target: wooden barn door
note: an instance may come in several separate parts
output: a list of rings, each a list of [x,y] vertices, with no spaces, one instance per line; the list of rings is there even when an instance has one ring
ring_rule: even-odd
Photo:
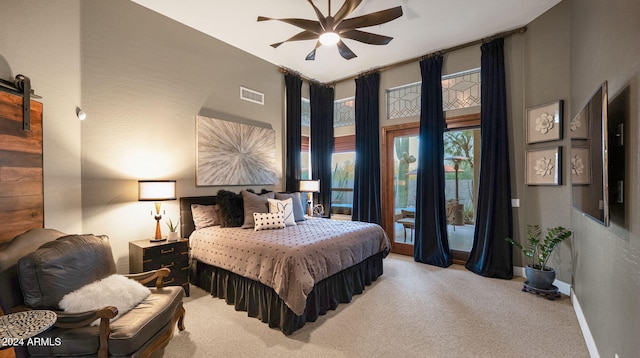
[[[14,237],[32,228],[40,228],[44,226],[43,174],[42,119],[43,103],[30,101],[30,128],[25,131],[23,121],[23,99],[21,95],[0,90],[0,220],[2,228],[0,232],[0,243],[9,241]]]

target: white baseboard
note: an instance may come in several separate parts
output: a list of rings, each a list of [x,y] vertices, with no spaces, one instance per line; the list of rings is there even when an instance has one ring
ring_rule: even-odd
[[[591,358],[600,358],[596,345],[585,318],[580,305],[578,299],[573,290],[571,290],[571,298],[574,309],[586,344]]]
[[[571,295],[571,285],[567,283],[560,281],[556,279],[553,284],[554,285],[556,286],[561,293],[566,295],[569,296]],[[514,275],[521,277],[526,277],[525,274],[525,268],[523,267],[514,266],[513,271]]]
[[[570,284],[558,280],[554,280],[554,285],[558,288],[560,292],[571,297],[572,304],[577,318],[591,358],[600,358],[596,345],[585,318],[578,300]],[[513,272],[515,276],[526,277],[524,267],[513,266]]]

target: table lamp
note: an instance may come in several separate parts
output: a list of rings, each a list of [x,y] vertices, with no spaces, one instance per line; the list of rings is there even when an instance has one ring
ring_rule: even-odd
[[[161,205],[161,201],[172,200],[176,200],[176,180],[139,180],[138,183],[139,194],[138,199],[140,201],[155,201],[155,210],[156,212],[154,218],[156,221],[156,226],[155,237],[151,241],[158,241],[162,240],[162,237],[160,223],[162,216],[160,212]]]
[[[307,212],[307,216],[312,216],[313,204],[312,193],[320,193],[320,180],[301,180],[299,188],[300,192],[307,192],[307,205],[308,203]]]

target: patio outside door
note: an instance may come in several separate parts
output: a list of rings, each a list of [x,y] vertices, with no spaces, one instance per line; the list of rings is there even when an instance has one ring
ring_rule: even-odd
[[[413,247],[415,240],[415,216],[417,167],[419,136],[419,126],[415,124],[409,124],[383,128],[383,153],[384,157],[383,164],[383,225],[392,244],[392,252],[413,256]]]
[[[383,226],[392,244],[392,252],[413,256],[413,249],[415,241],[415,215],[419,134],[419,122],[399,125],[382,128],[383,166],[382,164],[383,178],[382,186],[383,192]],[[445,171],[445,192],[447,216],[447,230],[450,248],[454,262],[464,263],[472,246],[475,227],[475,200],[477,196],[479,172],[479,159],[480,129],[467,127],[463,129],[453,129],[444,133],[445,155],[444,165]]]

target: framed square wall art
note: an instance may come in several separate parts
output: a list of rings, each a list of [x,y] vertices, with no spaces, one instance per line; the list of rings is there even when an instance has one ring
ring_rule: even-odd
[[[590,184],[592,183],[591,158],[590,147],[572,147],[570,160],[571,166],[571,181],[572,185],[579,185]]]
[[[546,104],[526,109],[526,143],[534,143],[550,141],[562,139],[563,100],[559,100]]]
[[[275,130],[200,116],[196,116],[197,135],[196,164],[196,186],[242,185],[272,185],[276,183],[277,177],[275,162]]]
[[[525,183],[528,185],[561,185],[561,167],[562,147],[552,147],[554,148],[549,148],[530,150],[526,151],[525,165],[526,169],[525,176]]]

